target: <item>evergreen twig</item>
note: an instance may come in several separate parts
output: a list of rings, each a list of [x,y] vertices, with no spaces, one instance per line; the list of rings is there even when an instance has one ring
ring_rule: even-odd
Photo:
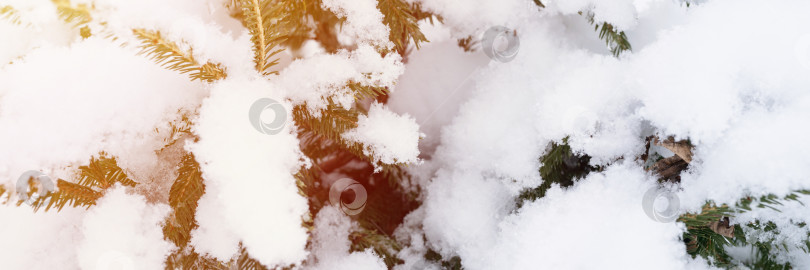
[[[418,9],[418,6],[412,6],[405,1],[401,0],[378,0],[378,8],[384,16],[383,23],[389,27],[389,38],[395,45],[398,52],[403,55],[410,41],[413,41],[417,49],[420,48],[420,42],[429,42],[420,30],[417,23],[418,19],[416,18],[414,9]]]
[[[7,6],[0,6],[0,18],[5,19],[16,25],[22,25],[23,21],[21,20],[17,10],[15,9],[11,6],[5,5]]]
[[[595,14],[590,11],[587,15],[588,22],[594,26],[594,30],[599,32],[599,38],[605,41],[613,56],[618,57],[625,51],[632,51],[632,47],[624,31],[619,31],[611,24],[606,22],[598,23],[595,22]]]
[[[218,80],[224,79],[227,75],[223,67],[219,64],[209,62],[202,65],[197,62],[194,58],[191,49],[187,52],[180,49],[178,45],[163,38],[159,31],[154,31],[143,29],[133,29],[134,36],[142,41],[140,46],[142,53],[148,56],[159,64],[168,69],[180,72],[182,74],[189,74],[190,79],[211,82]]]

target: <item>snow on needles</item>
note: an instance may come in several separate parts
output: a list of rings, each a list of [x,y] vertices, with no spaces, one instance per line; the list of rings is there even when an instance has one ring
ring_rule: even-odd
[[[419,154],[418,143],[421,136],[424,136],[419,131],[419,127],[413,118],[408,115],[399,115],[389,110],[383,105],[379,103],[374,103],[369,110],[368,116],[362,115],[358,122],[358,127],[347,132],[343,135],[346,140],[363,143],[366,147],[364,153],[375,158],[375,162],[381,162],[386,164],[407,163],[417,163]]]
[[[635,159],[645,150],[645,136],[653,134],[689,140],[695,146],[693,160],[679,182],[680,213],[698,210],[707,200],[731,206],[743,196],[786,195],[796,189],[810,189],[810,141],[805,138],[810,131],[810,31],[809,2],[794,0],[725,0],[691,1],[690,7],[676,0],[550,0],[541,2],[526,0],[406,0],[443,19],[432,24],[424,20],[418,24],[431,42],[402,56],[390,50],[389,30],[374,0],[323,0],[323,8],[345,20],[337,35],[342,47],[331,54],[317,48],[274,66],[279,74],[262,76],[253,70],[249,33],[219,0],[132,1],[76,0],[97,7],[106,28],[130,44],[133,26],[159,30],[184,48],[193,47],[196,60],[223,63],[229,77],[213,83],[190,82],[187,76],[161,67],[129,46],[97,36],[81,39],[73,28],[61,22],[52,8],[35,9],[51,1],[0,0],[0,7],[9,4],[19,8],[23,26],[0,19],[0,47],[0,184],[10,185],[24,170],[41,169],[55,178],[70,179],[67,170],[103,150],[126,165],[157,162],[155,152],[166,143],[154,133],[179,116],[177,111],[193,111],[192,139],[184,147],[199,162],[205,185],[190,242],[196,252],[227,262],[244,247],[251,256],[269,268],[291,266],[306,269],[386,269],[385,263],[373,249],[354,250],[350,237],[360,223],[331,206],[323,206],[310,224],[308,198],[300,194],[294,175],[311,161],[302,155],[296,127],[290,118],[277,134],[267,135],[251,127],[247,110],[257,99],[272,98],[291,116],[294,106],[304,105],[315,117],[332,102],[344,108],[369,109],[358,117],[357,127],[343,134],[345,141],[360,143],[377,164],[407,163],[418,208],[408,214],[394,233],[401,246],[398,269],[442,267],[424,255],[434,251],[446,259],[458,256],[465,269],[711,269],[706,260],[689,256],[681,238],[685,229],[681,223],[658,223],[645,216],[640,202],[644,192],[658,183]],[[108,189],[92,208],[32,213],[30,207],[0,204],[1,265],[13,269],[105,269],[117,266],[158,269],[174,248],[160,232],[170,207],[120,186]],[[537,169],[548,145],[566,138],[574,152],[591,156],[591,165],[603,166],[566,189],[553,184],[544,197],[517,207],[515,202],[521,191],[544,183]],[[770,221],[784,229],[779,234],[744,232],[753,238],[774,239],[788,247],[776,260],[790,260],[797,269],[810,269],[810,260],[799,247],[807,238],[808,198],[780,206],[780,212],[759,208],[738,216],[735,222]],[[511,62],[490,61],[481,51],[460,49],[458,39],[474,38],[496,24],[514,29],[522,47]],[[634,49],[614,58],[587,20],[591,12],[596,23],[606,22],[625,32]],[[392,90],[387,101],[358,102],[349,83]],[[121,166],[145,171],[149,166]],[[129,175],[151,175],[141,171]]]
[[[368,44],[381,48],[389,48],[394,45],[388,40],[389,28],[383,22],[384,15],[377,9],[377,1],[373,0],[326,0],[321,4],[330,10],[340,17],[346,19],[346,24],[342,28],[344,34],[353,37],[356,42]]]

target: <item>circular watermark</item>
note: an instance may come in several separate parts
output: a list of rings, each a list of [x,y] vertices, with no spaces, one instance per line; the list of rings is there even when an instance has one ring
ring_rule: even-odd
[[[653,220],[659,222],[666,223],[675,221],[679,217],[680,203],[678,196],[674,192],[655,186],[646,191],[642,200],[642,207],[645,213]]]
[[[520,42],[516,32],[511,29],[501,26],[495,26],[488,29],[484,34],[481,40],[481,43],[485,54],[491,59],[504,63],[513,60],[516,56],[519,50]]]
[[[30,170],[23,173],[18,179],[16,183],[16,191],[19,197],[20,201],[24,201],[26,204],[31,205],[37,198],[45,196],[54,191],[55,187],[53,182],[50,177],[39,171]],[[30,190],[29,181],[31,181],[34,180],[38,182],[40,186],[33,194],[37,196],[34,196],[29,197],[28,193]]]
[[[329,197],[330,203],[334,206],[339,207],[342,211],[348,215],[356,215],[362,212],[366,205],[367,197],[366,189],[358,182],[349,178],[342,178],[331,185],[329,193]]]
[[[110,250],[112,251],[107,251],[100,255],[96,262],[95,267],[96,270],[105,270],[112,269],[127,270],[131,270],[135,269],[135,263],[131,257],[123,253],[118,251]]]
[[[284,127],[287,119],[287,112],[285,107],[279,102],[273,99],[267,98],[262,98],[255,101],[250,108],[249,113],[249,120],[252,126],[258,131],[265,134],[272,135],[279,134]]]

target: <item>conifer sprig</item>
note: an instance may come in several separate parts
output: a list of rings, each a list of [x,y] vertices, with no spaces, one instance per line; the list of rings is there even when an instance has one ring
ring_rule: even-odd
[[[414,8],[417,8],[402,0],[378,0],[378,8],[384,16],[383,23],[389,27],[389,38],[395,45],[397,50],[402,55],[405,51],[411,39],[417,48],[417,50],[420,46],[420,42],[426,42],[428,41],[422,32],[421,32],[417,23],[417,19],[414,15]]]
[[[628,51],[632,51],[632,47],[624,31],[619,31],[611,24],[606,22],[602,22],[601,24],[595,22],[595,14],[590,11],[587,15],[588,22],[594,26],[594,30],[599,32],[599,38],[604,40],[611,52],[615,57],[619,57],[623,52]]]
[[[355,82],[348,82],[348,88],[352,90],[355,94],[355,100],[361,100],[367,98],[375,99],[381,96],[387,95],[389,92],[387,88],[383,87],[370,86]]]
[[[253,46],[255,67],[258,72],[264,75],[274,73],[267,70],[278,63],[278,59],[270,60],[283,50],[277,48],[286,38],[282,27],[276,26],[276,23],[287,14],[284,14],[283,3],[279,4],[277,1],[269,0],[240,0],[240,5],[242,9],[242,17],[243,23],[250,33]]]
[[[219,64],[209,62],[202,65],[195,60],[190,49],[188,52],[180,49],[176,43],[166,40],[159,31],[155,31],[143,29],[134,29],[133,32],[136,37],[142,41],[140,46],[142,53],[148,56],[159,64],[168,69],[180,72],[182,74],[188,74],[192,80],[199,80],[209,82],[224,79],[227,75],[223,67]]]
[[[226,270],[230,269],[227,265],[217,260],[198,253],[192,248],[188,249],[180,249],[176,250],[168,256],[165,261],[165,269],[169,270],[182,269],[203,269]]]
[[[38,198],[32,205],[37,212],[43,205],[45,205],[45,211],[55,208],[60,211],[66,206],[88,208],[95,205],[95,201],[99,199],[102,195],[102,193],[91,188],[78,184],[72,183],[58,178],[57,183],[58,191],[51,194],[50,196]],[[43,202],[47,200],[47,205]]]
[[[173,211],[167,218],[167,221],[163,228],[164,236],[173,242],[180,248],[184,248],[190,239],[190,234],[193,229],[197,227],[195,216],[198,201],[205,191],[205,186],[199,164],[195,160],[193,154],[187,154],[182,160],[178,170],[178,175],[170,190],[169,199],[169,204]]]
[[[18,11],[11,6],[0,6],[0,18],[5,19],[16,25],[22,25],[23,23],[19,16]]]
[[[103,152],[98,158],[92,157],[88,165],[79,167],[79,179],[74,183],[59,179],[57,181],[57,191],[45,195],[37,198],[32,204],[35,212],[45,206],[45,211],[55,208],[60,212],[65,206],[89,208],[94,205],[97,200],[102,197],[105,190],[114,186],[116,182],[126,186],[134,187],[137,183],[128,177],[122,168],[118,166],[115,158],[108,158]],[[19,206],[23,201],[18,201]]]
[[[134,187],[137,183],[133,180],[129,178],[122,168],[119,167],[115,158],[108,158],[103,152],[99,158],[91,157],[91,161],[88,165],[79,167],[80,171],[80,177],[77,184],[87,187],[95,187],[103,190],[111,187],[116,183],[120,183],[125,186]]]
[[[756,269],[790,269],[790,263],[784,264],[774,261],[770,250],[787,249],[784,244],[753,239],[747,239],[742,227],[755,231],[771,234],[779,234],[779,229],[773,222],[767,222],[763,225],[759,220],[746,224],[729,225],[729,221],[735,214],[750,211],[754,208],[769,208],[778,212],[781,211],[777,207],[782,205],[784,201],[795,201],[802,203],[797,199],[803,195],[810,195],[810,190],[797,190],[784,197],[780,197],[770,194],[757,198],[747,197],[740,200],[732,207],[725,205],[717,206],[710,202],[705,203],[700,213],[685,213],[677,219],[688,227],[683,236],[689,255],[712,259],[714,266],[729,267],[735,266],[726,250],[727,246],[743,246],[750,245],[755,256],[755,261],[743,263]],[[806,252],[810,253],[810,239],[803,244],[809,248],[800,247]]]
[[[90,8],[85,4],[72,5],[69,0],[51,0],[56,6],[59,15],[65,22],[74,24],[78,26],[86,24],[92,21],[92,17],[90,13]]]

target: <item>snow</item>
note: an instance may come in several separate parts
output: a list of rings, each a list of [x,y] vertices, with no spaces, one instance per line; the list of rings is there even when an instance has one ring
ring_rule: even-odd
[[[3,182],[10,183],[27,170],[56,170],[61,166],[86,162],[91,156],[103,151],[115,156],[126,156],[125,160],[135,164],[149,164],[154,162],[154,151],[163,146],[163,142],[154,136],[154,129],[174,118],[174,114],[180,109],[196,106],[206,91],[182,75],[161,68],[133,51],[101,39],[91,38],[65,47],[45,46],[26,54],[25,58],[5,67],[0,74],[0,79],[3,83],[0,93],[0,159],[0,178]],[[53,179],[66,175],[51,175]]]
[[[418,144],[419,140],[422,135],[419,131],[419,127],[413,118],[408,115],[399,115],[389,110],[380,103],[374,103],[369,110],[367,115],[360,115],[358,122],[358,127],[343,134],[344,138],[350,141],[361,143],[367,147],[364,150],[364,154],[374,157],[375,162],[381,162],[385,164],[407,163],[411,164],[419,162],[418,157],[419,153]]]
[[[397,77],[403,73],[403,65],[398,54],[389,54],[383,57],[370,45],[361,45],[355,50],[350,52],[343,50],[335,54],[318,54],[306,59],[296,59],[271,81],[285,91],[285,96],[297,104],[306,104],[308,109],[315,115],[320,115],[320,110],[325,109],[327,105],[326,97],[332,97],[333,101],[347,109],[354,104],[354,94],[344,85],[351,81],[365,86],[388,87],[393,87]]]
[[[260,132],[250,125],[248,113],[251,104],[262,97],[278,100],[280,91],[263,80],[233,77],[213,85],[210,95],[201,106],[199,118],[195,122],[194,132],[200,140],[188,146],[201,166],[207,190],[199,202],[196,216],[199,226],[192,234],[191,242],[197,250],[227,262],[238,250],[238,246],[241,241],[249,253],[265,265],[287,265],[297,263],[306,257],[305,247],[307,239],[306,230],[301,227],[301,221],[307,209],[306,200],[298,194],[293,174],[302,166],[297,138],[290,132],[290,120],[280,133],[271,135]],[[288,111],[287,115],[291,115],[289,104],[284,104]]]
[[[85,269],[154,269],[161,268],[168,253],[174,249],[174,245],[163,238],[162,225],[170,207],[164,204],[156,205],[147,204],[142,195],[127,194],[125,189],[119,186],[108,191],[100,201],[98,206],[89,210],[84,219],[82,226],[84,238],[78,243],[77,252],[80,268]]]
[[[313,237],[313,261],[317,261],[317,264],[309,266],[312,269],[330,269],[347,270],[352,269],[365,270],[386,269],[385,263],[370,249],[365,250],[361,252],[349,252],[350,246],[349,233],[357,228],[357,224],[352,221],[340,210],[332,206],[326,206],[320,211],[315,219],[315,225]]]
[[[326,8],[332,11],[339,17],[346,20],[345,24],[342,27],[342,34],[348,36],[357,43],[373,45],[382,48],[390,48],[394,45],[388,39],[389,28],[383,22],[384,15],[377,9],[377,1],[371,0],[326,0],[321,4]]]
[[[407,163],[410,179],[402,186],[415,194],[420,206],[408,214],[393,234],[401,246],[398,269],[441,269],[441,265],[424,257],[430,249],[448,259],[458,255],[465,269],[712,269],[704,259],[689,256],[680,237],[685,229],[682,223],[653,221],[643,212],[642,197],[657,181],[635,158],[643,153],[647,135],[672,136],[695,144],[693,160],[675,187],[681,213],[697,211],[707,201],[732,205],[744,196],[785,195],[797,189],[810,189],[810,143],[806,138],[810,116],[810,35],[806,29],[810,3],[799,1],[709,0],[689,5],[669,0],[548,0],[542,9],[529,0],[488,1],[408,0],[443,19],[418,22],[429,42],[403,56],[379,51],[392,46],[376,1],[325,0],[322,6],[345,20],[338,32],[344,47],[329,54],[310,41],[301,52],[285,51],[274,75],[263,76],[254,71],[249,34],[229,13],[224,1],[150,1],[76,0],[95,5],[93,31],[105,29],[121,39],[79,38],[77,30],[59,20],[50,1],[0,0],[18,9],[23,26],[0,19],[0,34],[5,38],[0,47],[0,183],[10,188],[23,171],[40,170],[54,179],[74,179],[75,167],[104,150],[147,187],[110,189],[92,208],[33,213],[28,205],[0,204],[0,261],[10,269],[53,269],[160,268],[174,246],[163,238],[161,225],[170,210],[165,201],[175,164],[161,164],[169,158],[156,153],[164,144],[162,131],[183,112],[191,112],[193,138],[183,142],[182,151],[194,154],[201,167],[206,188],[195,214],[199,227],[190,234],[195,251],[228,262],[242,246],[264,266],[312,269],[386,269],[386,264],[372,249],[351,252],[350,235],[361,223],[328,205],[315,214],[312,231],[303,225],[309,211],[308,198],[299,194],[294,173],[312,163],[301,152],[291,109],[302,104],[317,116],[330,99],[344,108],[369,109],[342,138],[362,144],[375,163]],[[156,29],[192,52],[197,61],[223,63],[229,78],[211,83],[193,81],[138,54],[131,28]],[[574,151],[591,156],[591,164],[604,166],[566,189],[555,185],[543,197],[517,208],[515,201],[522,190],[541,185],[540,159],[549,144],[566,138]],[[809,198],[779,206],[781,212],[759,208],[734,217],[733,222],[770,221],[782,228],[778,235],[747,232],[748,236],[785,242],[789,250],[775,254],[778,261],[791,261],[798,270],[810,267],[810,258],[797,247],[807,236],[808,208]],[[456,39],[480,36],[494,26],[512,28],[520,40],[519,52],[511,62],[492,61],[479,49],[465,53]],[[259,132],[250,122],[249,109],[259,99],[272,99],[286,111],[283,127],[275,134]],[[581,11],[626,32],[634,50],[614,58]],[[356,100],[349,83],[392,90],[387,101]],[[731,251],[736,259],[747,259],[744,249]]]

